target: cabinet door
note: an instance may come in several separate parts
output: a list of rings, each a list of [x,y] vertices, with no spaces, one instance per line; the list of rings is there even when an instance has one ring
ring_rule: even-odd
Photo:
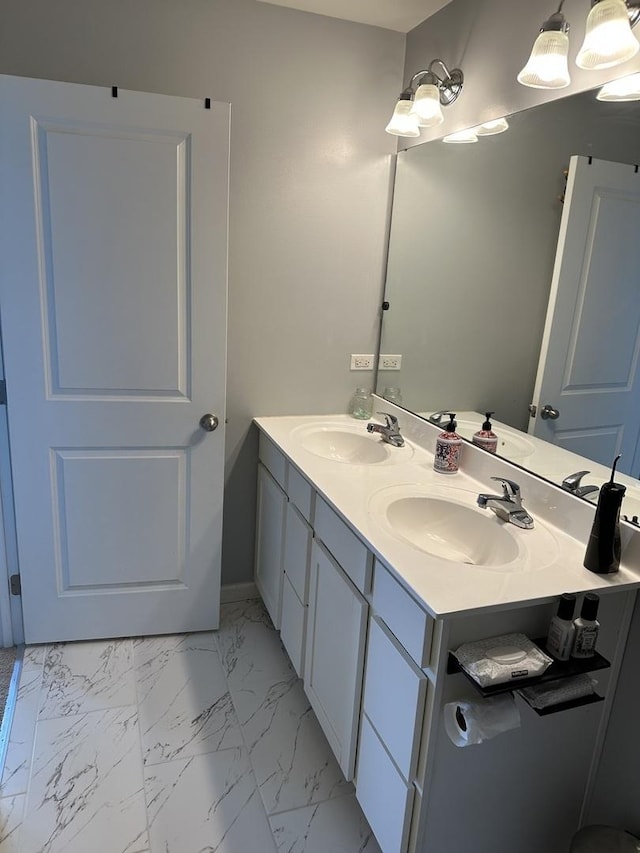
[[[258,471],[256,548],[255,569],[255,582],[275,627],[279,630],[282,590],[283,568],[283,549],[287,500],[286,495],[262,464],[258,464]]]
[[[316,539],[312,547],[305,672],[305,689],[317,717],[347,780],[353,779],[360,709],[367,613],[367,603],[340,567]]]

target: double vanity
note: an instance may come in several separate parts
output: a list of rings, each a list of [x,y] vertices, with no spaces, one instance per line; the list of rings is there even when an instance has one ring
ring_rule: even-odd
[[[589,806],[640,576],[640,532],[625,530],[623,564],[617,575],[597,576],[581,566],[594,507],[477,447],[464,446],[460,472],[447,477],[432,470],[437,427],[379,398],[375,407],[397,418],[404,446],[396,446],[349,416],[256,418],[260,436],[255,579],[260,592],[345,777],[354,781],[357,799],[384,853],[414,851],[494,853],[498,851],[565,853],[578,826],[589,819]],[[479,698],[473,685],[450,665],[449,653],[463,643],[517,631],[533,638],[545,636],[561,592],[591,592],[601,594],[599,651],[612,665],[595,675],[600,701],[541,717],[517,696],[521,726],[483,743],[463,748],[454,745],[445,731],[443,712],[446,703]],[[519,500],[534,522],[531,530],[503,520]]]

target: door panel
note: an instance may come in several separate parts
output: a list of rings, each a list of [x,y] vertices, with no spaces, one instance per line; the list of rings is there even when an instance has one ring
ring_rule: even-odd
[[[48,379],[52,394],[79,393],[84,396],[120,393],[141,397],[157,395],[188,396],[186,369],[190,361],[187,345],[188,270],[186,254],[189,244],[187,212],[189,137],[184,134],[143,134],[114,126],[95,128],[88,125],[34,121],[31,129],[36,136],[35,184],[39,264],[43,277],[43,316],[47,317]]]
[[[224,447],[229,106],[156,95],[122,91],[113,99],[109,89],[6,77],[0,80],[3,115],[0,161],[3,194],[0,202],[1,312],[18,545],[27,643],[211,629],[218,625]],[[215,412],[221,425],[211,434],[198,427],[201,415]]]
[[[548,311],[534,396],[538,411],[548,403],[560,412],[557,420],[536,418],[528,430],[537,436],[608,466],[617,453],[624,454],[618,469],[631,474],[640,425],[638,357],[640,352],[640,303],[637,290],[637,271],[640,267],[640,242],[636,239],[640,222],[640,177],[632,166],[572,156],[570,167]]]

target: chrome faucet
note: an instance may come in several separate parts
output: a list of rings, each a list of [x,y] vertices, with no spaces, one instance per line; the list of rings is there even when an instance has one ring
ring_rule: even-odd
[[[599,487],[594,485],[589,485],[581,486],[580,483],[583,477],[591,471],[588,470],[582,470],[568,476],[562,481],[562,488],[579,497],[583,497],[599,491]]]
[[[450,415],[450,409],[446,409],[435,412],[428,417],[428,421],[438,426],[441,426],[443,417]]]
[[[502,495],[488,494],[478,494],[477,503],[480,507],[492,509],[500,518],[521,528],[530,529],[534,526],[533,518],[522,506],[519,484],[508,479],[500,477],[492,477],[491,479],[502,483]]]
[[[367,431],[370,433],[378,433],[384,442],[388,443],[395,447],[404,447],[404,440],[400,433],[397,417],[388,413],[382,412],[377,412],[385,418],[385,425],[370,423],[367,424]]]

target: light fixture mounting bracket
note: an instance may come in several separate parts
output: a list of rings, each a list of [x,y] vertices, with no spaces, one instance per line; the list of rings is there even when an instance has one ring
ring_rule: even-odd
[[[459,68],[449,69],[447,65],[441,59],[434,59],[430,63],[427,69],[419,71],[411,77],[410,88],[412,90],[417,81],[429,83],[436,85],[439,93],[439,101],[442,106],[448,106],[455,102],[463,88],[464,78],[463,72]],[[436,65],[440,66],[442,76],[433,70]]]

